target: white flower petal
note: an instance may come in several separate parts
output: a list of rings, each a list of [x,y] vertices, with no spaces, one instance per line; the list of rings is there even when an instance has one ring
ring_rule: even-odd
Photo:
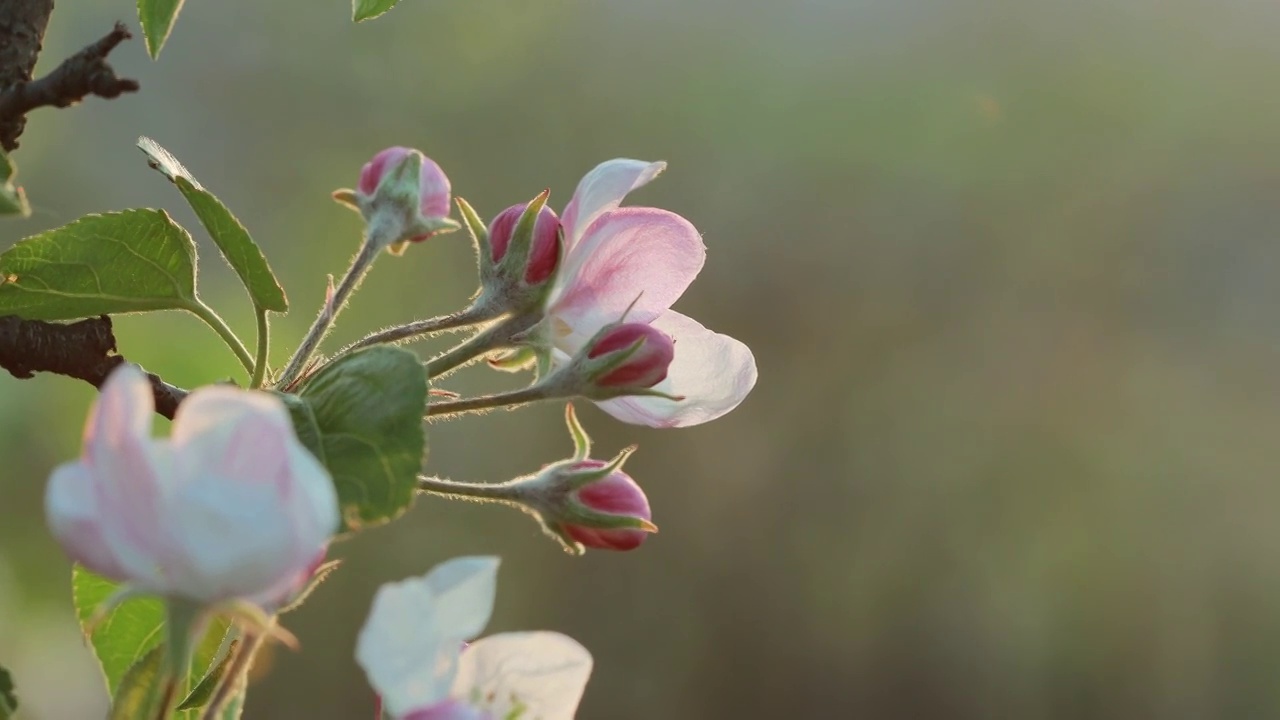
[[[493,607],[498,559],[494,557],[464,557],[442,563],[425,576],[383,585],[377,593],[369,616],[358,637],[356,658],[391,714],[397,717],[437,704],[446,699],[454,678],[462,641],[477,634],[487,622]]]
[[[432,595],[432,604],[435,620],[449,636],[463,640],[475,637],[485,628],[492,614],[496,593],[496,577],[500,559],[492,556],[468,556],[452,559],[438,565],[423,578]]]
[[[755,385],[757,372],[754,356],[746,345],[731,337],[710,331],[695,320],[674,311],[667,311],[651,324],[670,335],[675,342],[675,355],[666,379],[652,389],[685,398],[679,402],[650,396],[623,397],[598,403],[599,407],[616,418],[625,422],[655,427],[685,427],[704,423],[724,415],[739,405]]]
[[[455,698],[468,701],[488,711],[496,718],[503,718],[519,708],[521,720],[572,720],[592,670],[592,657],[586,649],[572,638],[553,632],[500,633],[472,643],[463,653],[451,694]]]

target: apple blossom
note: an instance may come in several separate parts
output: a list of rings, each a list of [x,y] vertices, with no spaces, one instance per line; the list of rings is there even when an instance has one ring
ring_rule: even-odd
[[[396,720],[505,720],[512,717],[527,720],[567,720],[573,717],[592,668],[591,653],[569,637],[554,632],[523,632],[492,635],[464,646],[464,641],[482,632],[493,610],[498,562],[496,557],[461,557],[442,563],[425,575],[381,586],[357,641],[356,658],[380,696],[384,711]]]
[[[706,253],[699,233],[686,219],[670,211],[643,207],[618,207],[628,192],[649,182],[665,168],[665,163],[616,158],[598,165],[582,179],[562,216],[564,254],[539,332],[530,341],[548,351],[552,365],[560,367],[570,362],[604,326],[623,320],[649,325],[674,340],[675,354],[664,379],[652,387],[655,394],[614,398],[597,403],[608,413],[626,422],[657,427],[679,427],[699,424],[719,417],[739,405],[755,384],[757,373],[752,351],[736,339],[710,331],[696,321],[670,309],[702,268]]]
[[[87,421],[82,458],[57,467],[47,486],[45,502],[49,526],[66,553],[89,569],[140,592],[210,604],[244,599],[271,610],[297,592],[307,581],[339,524],[338,500],[332,481],[324,467],[299,442],[282,401],[266,393],[215,385],[195,390],[179,407],[168,440],[152,439],[150,429],[154,402],[150,385],[138,369],[122,364],[105,383]]]

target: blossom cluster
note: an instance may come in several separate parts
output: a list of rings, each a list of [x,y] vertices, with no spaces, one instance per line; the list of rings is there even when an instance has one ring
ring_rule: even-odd
[[[445,417],[528,402],[585,398],[618,420],[653,427],[686,427],[719,418],[742,402],[757,380],[754,357],[744,344],[671,309],[703,267],[706,248],[692,223],[667,209],[621,206],[625,196],[659,176],[666,164],[616,158],[587,172],[560,214],[547,207],[548,192],[506,209],[484,224],[469,203],[457,198],[462,223],[450,219],[452,185],[439,165],[414,149],[396,147],[378,153],[361,171],[356,189],[336,192],[334,197],[358,211],[365,221],[365,247],[343,284],[332,291],[310,335],[274,380],[276,392],[219,385],[197,389],[182,402],[168,439],[153,439],[150,427],[154,407],[149,380],[126,364],[108,379],[88,417],[81,457],[56,469],[47,485],[46,508],[50,530],[71,557],[86,568],[123,586],[122,595],[145,594],[197,609],[198,626],[219,614],[234,617],[246,635],[271,634],[276,614],[303,595],[346,521],[332,475],[302,440],[286,399],[326,364],[310,356],[373,257],[383,250],[400,255],[414,245],[464,226],[477,246],[480,287],[470,307],[448,318],[377,333],[337,355],[465,325],[477,328],[468,341],[423,364],[433,380],[481,357],[494,369],[535,373],[527,388],[507,394],[432,402],[427,415]],[[391,718],[572,718],[593,664],[589,653],[572,639],[550,632],[499,634],[467,644],[483,630],[493,609],[497,558],[460,558],[440,565],[425,576],[382,586],[355,651]],[[422,477],[421,491],[517,505],[539,520],[545,532],[569,549],[635,550],[654,529],[649,503],[638,483],[621,468],[631,448],[606,461],[590,457],[590,440],[568,404],[567,423],[576,448],[573,456],[503,484],[472,484]]]

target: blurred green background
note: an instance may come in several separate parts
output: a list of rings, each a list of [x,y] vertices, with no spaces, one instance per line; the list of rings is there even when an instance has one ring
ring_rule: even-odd
[[[486,217],[549,186],[560,208],[585,170],[612,156],[668,160],[669,172],[629,201],[677,210],[704,232],[710,262],[676,308],[750,344],[760,365],[760,386],[735,413],[706,426],[669,432],[624,426],[590,407],[582,415],[602,454],[639,442],[629,468],[646,488],[662,531],[637,552],[568,558],[517,512],[423,498],[405,518],[336,547],[347,565],[287,622],[303,650],[271,652],[251,693],[246,718],[372,717],[371,693],[351,655],[374,588],[461,553],[503,556],[494,631],[545,628],[569,633],[593,651],[597,663],[579,715],[584,718],[883,718],[1280,717],[1280,375],[1280,246],[1279,6],[1272,2],[1164,0],[650,0],[406,0],[386,18],[353,27],[345,0],[191,0],[158,64],[146,59],[139,39],[112,55],[118,69],[143,83],[140,95],[33,113],[16,160],[36,214],[0,225],[0,246],[90,212],[154,205],[199,228],[177,195],[132,146],[139,133],[157,138],[234,209],[265,246],[295,309],[275,326],[280,363],[358,243],[359,218],[328,200],[378,148],[397,143],[423,148]],[[75,456],[91,388],[44,375],[31,381],[0,378],[0,661],[14,669],[27,719],[101,717],[106,700],[69,608],[68,563],[42,527],[42,487],[53,465]],[[335,345],[375,327],[456,309],[475,287],[471,252],[457,235],[381,260],[338,325]],[[570,446],[555,405],[431,426],[430,470],[462,480],[501,481],[567,455]],[[162,314],[117,319],[122,352],[179,385],[196,386],[236,372],[235,360],[194,317]],[[43,70],[134,12],[127,0],[60,3],[48,35]],[[204,293],[247,338],[253,333],[247,301],[202,235]],[[514,381],[478,368],[459,375],[453,388],[471,393]]]

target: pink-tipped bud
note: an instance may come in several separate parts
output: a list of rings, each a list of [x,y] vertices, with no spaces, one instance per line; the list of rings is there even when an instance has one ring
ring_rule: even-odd
[[[371,241],[395,254],[401,254],[410,242],[420,242],[434,235],[455,231],[460,225],[448,217],[451,209],[450,183],[440,166],[417,150],[401,147],[391,147],[380,152],[362,167],[356,190],[339,190],[334,193],[335,200],[359,211],[366,222],[366,232]]]
[[[590,514],[640,521],[648,528],[652,528],[650,507],[644,492],[630,476],[621,470],[615,470],[603,478],[585,485],[572,492],[570,498],[591,513],[577,513],[577,518],[560,520],[558,529],[564,534],[587,547],[599,549],[625,551],[639,547],[652,530],[644,528],[615,527],[610,523],[590,519]],[[565,470],[570,473],[597,470],[606,466],[606,462],[588,459],[573,464]]]
[[[396,146],[388,148],[376,154],[373,159],[362,167],[358,184],[358,192],[365,197],[372,197],[376,192],[383,179],[411,154],[417,153],[421,158],[417,189],[420,211],[425,218],[443,218],[449,216],[451,207],[450,193],[451,189],[450,181],[438,164],[418,151],[410,148]]]
[[[594,337],[586,350],[586,357],[590,360],[603,360],[601,368],[591,381],[598,387],[616,389],[629,388],[642,389],[652,387],[666,378],[669,367],[674,358],[674,343],[668,335],[645,323],[623,323],[612,326]]]
[[[547,280],[555,271],[559,261],[560,249],[560,220],[552,209],[544,205],[540,210],[534,224],[532,237],[523,275],[526,284],[535,285]],[[494,265],[500,264],[507,253],[513,234],[522,215],[528,206],[528,202],[509,207],[493,219],[489,226],[489,239],[491,250],[491,260]]]

